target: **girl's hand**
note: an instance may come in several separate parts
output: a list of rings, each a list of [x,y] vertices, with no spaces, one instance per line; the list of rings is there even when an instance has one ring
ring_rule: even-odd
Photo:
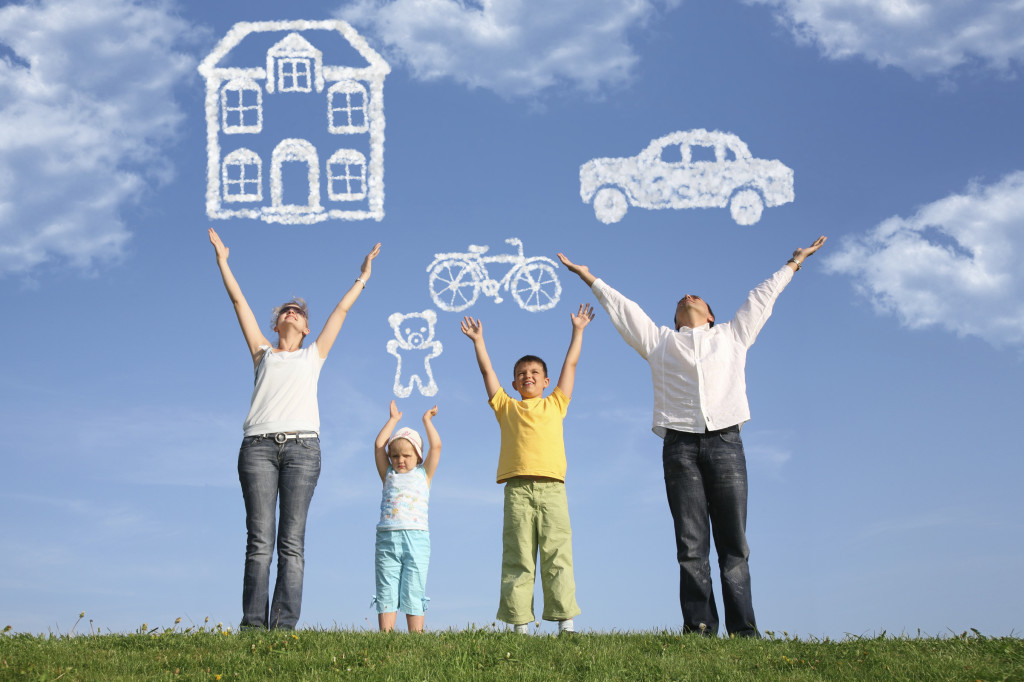
[[[436,405],[430,409],[425,412],[423,416],[423,420],[425,423],[430,421],[433,417],[437,415],[438,409]]]
[[[223,243],[221,239],[214,229],[211,227],[208,231],[211,244],[214,246],[216,257],[218,261],[226,261],[229,254],[229,249]]]
[[[379,241],[364,258],[361,265],[361,275],[364,279],[368,279],[371,273],[372,261],[380,254],[381,244]]]
[[[391,400],[390,405],[390,419],[396,422],[400,420],[403,413],[397,409],[397,406],[395,400]]]

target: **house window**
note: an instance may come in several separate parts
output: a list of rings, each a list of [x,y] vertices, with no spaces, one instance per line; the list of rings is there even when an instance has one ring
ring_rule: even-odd
[[[260,157],[253,151],[243,148],[232,152],[224,158],[222,166],[222,183],[225,201],[230,202],[262,201],[262,166]]]
[[[258,85],[252,81],[230,81],[221,92],[222,125],[224,132],[228,134],[243,133],[258,133],[262,131],[262,93]]]
[[[311,73],[310,60],[303,58],[278,58],[278,88],[280,92],[311,92]]]
[[[334,133],[358,133],[367,131],[366,105],[367,97],[365,88],[356,81],[342,81],[332,86],[329,91],[328,98],[329,132]]]
[[[366,168],[364,155],[357,150],[343,149],[335,152],[327,162],[328,190],[329,198],[334,201],[341,201],[362,200],[366,195]]]

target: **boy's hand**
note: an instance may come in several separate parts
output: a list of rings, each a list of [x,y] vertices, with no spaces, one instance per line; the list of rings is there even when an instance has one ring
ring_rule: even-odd
[[[433,417],[437,415],[438,409],[436,405],[430,409],[425,412],[423,416],[423,422],[429,422]]]
[[[391,400],[390,405],[390,419],[398,422],[401,418],[403,413],[397,409],[397,406],[395,400]]]
[[[217,261],[226,261],[229,254],[229,249],[224,244],[219,236],[211,226],[208,231],[210,242],[214,247]]]
[[[478,319],[475,320],[471,317],[465,316],[461,323],[461,332],[474,341],[483,340],[482,322]]]
[[[578,313],[570,315],[573,327],[581,331],[592,321],[595,315],[592,306],[588,303],[580,305]]]

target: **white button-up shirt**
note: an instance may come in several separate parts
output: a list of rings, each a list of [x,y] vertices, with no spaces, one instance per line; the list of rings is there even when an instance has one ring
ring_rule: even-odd
[[[745,363],[747,351],[771,313],[775,300],[792,278],[793,270],[784,265],[779,271],[753,289],[732,320],[712,327],[706,324],[696,328],[683,327],[677,331],[669,327],[656,325],[639,306],[599,279],[590,287],[623,339],[648,361],[652,374],[654,397],[653,431],[663,439],[668,429],[696,433],[721,429],[746,422],[750,417],[745,384]]]

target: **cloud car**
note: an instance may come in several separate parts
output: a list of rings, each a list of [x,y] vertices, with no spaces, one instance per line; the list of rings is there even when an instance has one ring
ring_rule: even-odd
[[[710,207],[728,207],[735,222],[742,225],[751,225],[759,221],[765,206],[775,206],[794,201],[794,175],[792,170],[779,161],[753,158],[746,144],[735,135],[723,132],[695,129],[675,132],[653,140],[641,153],[633,157],[592,159],[580,167],[580,193],[584,203],[592,202],[596,217],[604,223],[618,222],[625,214],[629,205],[650,209]]]

